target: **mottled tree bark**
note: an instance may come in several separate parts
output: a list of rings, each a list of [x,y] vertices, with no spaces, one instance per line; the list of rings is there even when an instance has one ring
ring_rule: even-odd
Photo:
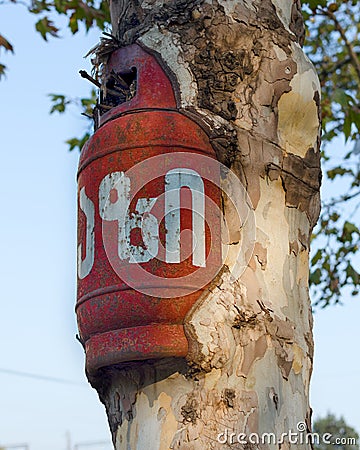
[[[256,242],[246,270],[236,282],[230,282],[231,252],[218,279],[189,313],[184,324],[190,350],[186,360],[174,359],[142,362],[109,368],[92,381],[106,407],[115,448],[136,450],[191,449],[197,450],[226,448],[223,433],[274,433],[280,438],[281,434],[296,429],[299,422],[305,422],[310,428],[309,385],[313,356],[312,321],[308,290],[309,236],[319,214],[319,86],[316,73],[301,49],[304,33],[299,0],[113,0],[111,6],[113,31],[122,46],[136,42],[158,53],[177,81],[180,107],[201,115],[211,130],[211,140],[220,161],[232,169],[242,181],[251,199],[256,219]],[[310,444],[256,444],[238,444],[235,438],[233,448],[311,448]],[[242,230],[234,225],[228,244],[240,241]]]

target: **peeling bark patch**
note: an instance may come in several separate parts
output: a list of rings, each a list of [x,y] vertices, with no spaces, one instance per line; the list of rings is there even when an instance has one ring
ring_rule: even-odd
[[[210,136],[210,140],[211,144],[215,151],[217,157],[220,162],[228,167],[230,167],[236,158],[239,151],[236,131],[230,126],[226,127],[225,126],[217,127],[213,126],[211,131],[209,132]]]
[[[202,4],[202,0],[175,0],[163,2],[152,2],[137,0],[133,1],[121,0],[109,1],[112,20],[112,26],[113,32],[118,38],[120,45],[125,46],[134,43],[136,39],[145,33],[152,27],[154,23],[163,24],[168,26],[181,25],[190,22],[192,18],[192,12],[198,4]]]
[[[300,374],[303,366],[304,353],[302,349],[298,345],[294,344],[293,347],[294,357],[292,367],[294,371],[295,374]]]
[[[299,246],[298,241],[294,241],[289,243],[289,253],[293,253],[296,257],[299,251]]]
[[[246,27],[237,24],[230,29],[229,27],[217,27],[217,32],[223,33],[216,38],[225,40],[216,46],[213,44],[206,44],[206,40],[203,39],[195,40],[194,44],[199,52],[195,56],[194,61],[190,64],[193,72],[197,80],[199,93],[199,107],[209,110],[227,120],[232,121],[236,119],[238,115],[238,110],[235,102],[238,95],[244,95],[251,102],[252,89],[251,82],[256,78],[256,74],[259,66],[259,57],[255,57],[257,42]],[[236,37],[242,35],[243,42],[242,45],[247,48],[253,48],[252,52],[244,48],[236,49],[238,45]],[[240,85],[243,92],[240,94],[239,89]],[[209,35],[208,40],[215,38]],[[229,35],[234,37],[229,39]]]
[[[257,360],[263,358],[265,354],[268,347],[267,344],[267,340],[265,334],[256,341],[252,341],[244,347],[244,356],[241,368],[240,374],[247,377],[253,364]]]
[[[217,389],[209,389],[204,386],[198,386],[191,395],[195,395],[199,400],[199,406],[201,409],[201,418],[197,420],[196,425],[190,422],[184,423],[178,429],[171,444],[170,448],[175,450],[200,450],[204,449],[209,450],[218,450],[226,447],[217,440],[217,436],[226,429],[237,434],[243,430],[250,434],[258,429],[258,400],[255,392],[241,389],[237,386],[226,388],[221,392]],[[255,447],[245,447],[248,448],[257,448]]]
[[[278,146],[251,136],[245,136],[244,130],[239,135],[241,141],[247,150],[246,154],[238,155],[238,160],[246,182],[247,191],[254,206],[256,207],[258,203],[260,194],[260,184],[259,177],[273,181],[281,178],[285,193],[286,205],[289,207],[294,207],[305,212],[309,220],[311,228],[316,224],[320,211],[319,190],[321,182],[320,154],[310,147],[303,157],[297,155],[284,153]]]
[[[236,394],[234,390],[232,389],[225,389],[223,395],[223,400],[226,407],[230,408],[234,408],[234,400],[236,396]]]
[[[273,387],[269,389],[269,396],[274,405],[276,410],[278,411],[279,407],[279,397],[277,393],[276,393],[274,388]]]
[[[161,407],[160,407],[157,414],[157,420],[160,421],[165,417],[166,417],[166,413],[167,415],[165,408]]]
[[[315,225],[320,212],[319,193],[321,182],[320,155],[311,147],[303,158],[293,155],[288,155],[283,161],[282,174],[281,174],[286,194],[286,202],[288,206],[296,207],[301,211],[305,211],[309,219],[311,228]],[[299,240],[308,247],[307,240]]]
[[[304,20],[303,18],[301,6],[301,0],[294,0],[292,7],[291,16],[291,20],[289,28],[294,33],[297,38],[300,45],[303,46],[305,38]]]
[[[255,361],[264,357],[268,348],[267,336],[271,337],[271,341],[277,357],[279,368],[284,379],[288,379],[293,362],[293,354],[292,345],[295,339],[295,324],[287,318],[283,320],[259,301],[260,308],[256,310],[242,306],[243,292],[237,282],[229,283],[229,274],[224,273],[221,281],[208,296],[194,306],[192,312],[186,320],[185,327],[189,342],[189,352],[187,358],[190,366],[198,369],[198,374],[202,371],[210,372],[214,367],[223,369],[233,364],[233,358],[240,356],[233,351],[234,343],[242,347],[241,359],[236,375],[247,377]]]
[[[291,368],[292,368],[293,360],[293,356],[289,350],[285,345],[281,345],[278,340],[275,346],[275,352],[277,356],[278,367],[279,367],[282,375],[285,380],[288,380]]]
[[[254,253],[261,267],[261,270],[265,270],[266,269],[267,261],[267,250],[259,243],[257,243],[255,244]]]
[[[181,414],[183,418],[183,423],[185,423],[189,422],[195,425],[198,418],[200,417],[198,412],[199,406],[197,401],[195,397],[193,396],[189,396],[191,397],[188,397],[185,404],[181,408]]]
[[[293,92],[289,92],[282,95],[278,103],[278,131],[281,145],[289,152],[301,156],[305,156],[306,152],[316,144],[319,126],[318,113],[318,108],[314,100],[309,101],[305,101],[300,93]]]
[[[232,327],[238,329],[239,329],[246,326],[247,327],[255,327],[257,323],[257,314],[249,314],[249,312],[245,311],[240,311],[234,318]]]
[[[122,426],[124,422],[132,422],[136,416],[136,410],[137,394],[146,386],[152,383],[154,379],[158,381],[166,378],[175,373],[186,373],[188,367],[184,359],[178,358],[166,358],[159,361],[148,361],[136,363],[136,362],[105,368],[99,371],[95,378],[89,379],[93,387],[97,390],[100,400],[104,405],[107,412],[108,420],[114,443],[115,443],[117,430]],[[149,402],[154,402],[156,397],[156,393],[154,393],[154,398],[149,397]]]

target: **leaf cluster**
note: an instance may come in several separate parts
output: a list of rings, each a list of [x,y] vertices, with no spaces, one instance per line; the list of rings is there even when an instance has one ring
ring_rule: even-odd
[[[307,24],[307,38],[305,46],[305,50],[317,69],[322,89],[322,99],[323,141],[329,141],[343,132],[346,138],[358,139],[360,127],[359,92],[360,62],[359,58],[360,46],[359,36],[360,28],[360,4],[354,0],[330,2],[324,0],[318,1],[313,0],[308,2],[304,12]]]
[[[360,287],[360,276],[356,258],[360,243],[360,237],[357,225],[357,211],[360,205],[360,176],[359,153],[355,149],[360,136],[360,3],[356,0],[334,1],[318,0],[310,0],[304,3],[304,15],[307,27],[305,50],[315,66],[319,76],[322,94],[322,114],[323,140],[322,153],[327,190],[335,192],[330,198],[324,198],[320,220],[313,236],[313,246],[315,250],[311,260],[310,282],[316,305],[326,306],[332,303],[340,302],[345,289],[350,289],[351,294],[357,295]],[[331,152],[328,143],[342,136],[348,145]]]
[[[13,53],[14,53],[14,50],[12,45],[5,37],[0,34],[0,53],[1,55],[1,50],[9,51]],[[6,66],[0,62],[0,81],[5,74]]]
[[[13,0],[0,2],[0,4],[10,3],[25,6],[29,12],[38,17],[34,27],[46,42],[50,36],[56,38],[60,37],[60,29],[55,22],[56,18],[62,17],[66,18],[66,27],[75,35],[82,24],[87,32],[93,25],[103,30],[106,25],[110,23],[110,14],[107,0],[72,0],[68,1],[62,0],[33,0],[29,1]],[[10,42],[0,35],[0,52],[2,48],[13,52],[13,48]],[[0,79],[5,74],[6,66],[0,62]]]
[[[50,110],[50,114],[57,113],[63,114],[69,107],[75,107],[77,111],[81,110],[81,114],[88,119],[92,119],[94,105],[96,104],[97,98],[97,93],[95,89],[92,89],[88,98],[69,98],[62,94],[49,94],[50,99],[52,106]],[[92,130],[92,120],[87,120],[87,125],[82,136],[70,138],[64,142],[68,145],[69,152],[76,149],[80,150],[89,138]]]
[[[84,25],[87,31],[94,25],[102,29],[110,22],[110,17],[109,13],[108,2],[103,0],[99,1],[89,0],[84,1],[80,0],[70,0],[72,1],[58,0],[51,1],[45,0],[33,0],[28,8],[29,12],[41,16],[35,25],[36,29],[46,41],[48,34],[59,38],[59,30],[49,18],[54,13],[61,15],[66,16],[68,21],[67,26],[73,34],[78,32],[80,23]]]

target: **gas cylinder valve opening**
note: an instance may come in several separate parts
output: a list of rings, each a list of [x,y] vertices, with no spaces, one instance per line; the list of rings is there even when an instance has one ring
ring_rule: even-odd
[[[115,72],[113,69],[110,74],[100,88],[98,105],[101,115],[113,108],[131,100],[136,95],[137,81],[137,69],[133,67],[128,71]]]

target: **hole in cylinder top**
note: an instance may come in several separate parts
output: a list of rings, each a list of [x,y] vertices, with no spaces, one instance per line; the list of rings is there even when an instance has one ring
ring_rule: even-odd
[[[131,100],[136,95],[137,85],[137,69],[134,67],[127,71],[118,71],[112,70],[110,74],[102,85],[100,91],[98,106],[101,115],[113,108]]]

